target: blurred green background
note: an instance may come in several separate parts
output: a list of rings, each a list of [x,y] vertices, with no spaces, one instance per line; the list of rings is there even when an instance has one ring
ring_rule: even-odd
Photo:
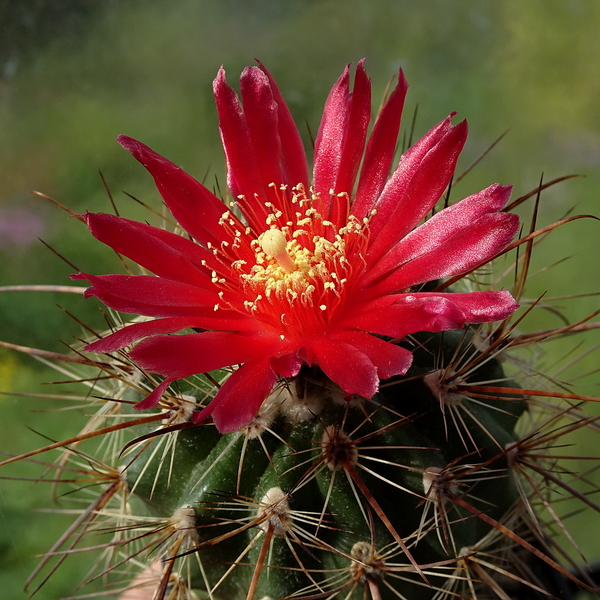
[[[92,241],[83,225],[29,192],[38,189],[76,211],[111,209],[97,171],[103,173],[123,215],[140,218],[148,216],[121,191],[125,190],[157,207],[159,198],[148,175],[113,140],[121,132],[140,139],[200,179],[224,181],[224,166],[210,84],[222,63],[233,85],[243,67],[259,57],[274,74],[308,143],[308,130],[316,132],[325,96],[346,63],[366,57],[376,107],[388,82],[402,65],[410,85],[405,125],[418,105],[416,132],[419,136],[453,110],[470,122],[470,137],[458,168],[465,168],[506,129],[510,133],[453,192],[454,200],[496,182],[515,185],[515,197],[536,187],[542,173],[546,181],[572,172],[586,176],[552,188],[543,194],[539,225],[546,225],[569,212],[600,214],[600,3],[596,0],[272,0],[0,0],[0,285],[69,283],[67,276],[74,270],[37,241],[41,238],[80,269],[98,273],[112,271],[119,265],[109,250]],[[45,551],[71,519],[35,511],[52,505],[49,486],[0,481],[0,589],[7,600],[26,598],[21,586],[37,561],[32,555]],[[88,324],[102,326],[96,304],[73,295],[30,293],[0,293],[0,340],[58,351],[80,334],[80,327],[59,305]],[[541,246],[534,262],[530,295],[560,296],[598,292],[600,224],[589,220],[567,225]],[[54,439],[74,434],[83,421],[82,413],[46,413],[52,404],[3,394],[0,398],[1,450],[22,453],[44,442],[30,427]],[[28,358],[0,348],[0,391],[56,392],[41,384],[57,376]],[[90,565],[76,556],[35,596],[41,600],[69,596]],[[570,519],[584,550],[600,559],[600,547],[587,516]],[[597,296],[559,303],[572,320],[596,310]],[[560,326],[559,317],[545,312],[545,318],[531,321],[530,329]],[[573,377],[596,368],[592,353],[570,369]],[[560,343],[546,359],[548,369],[577,342]],[[594,374],[576,388],[584,393],[598,393]],[[39,474],[41,467],[27,466],[3,474]],[[585,340],[587,349],[600,340],[591,334]],[[521,211],[527,228],[531,204]],[[593,443],[588,442],[582,453],[595,454]],[[542,268],[566,257],[570,258],[548,270]]]

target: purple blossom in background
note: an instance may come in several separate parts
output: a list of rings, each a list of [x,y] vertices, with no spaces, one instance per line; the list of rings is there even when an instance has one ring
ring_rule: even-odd
[[[4,207],[0,209],[0,249],[5,249],[11,247],[17,247],[24,248],[30,245],[43,235],[46,227],[45,220],[37,214],[30,210],[23,208]]]

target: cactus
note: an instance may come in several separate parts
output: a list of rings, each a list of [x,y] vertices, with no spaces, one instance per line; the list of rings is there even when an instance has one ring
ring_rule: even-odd
[[[220,199],[141,143],[122,136],[119,141],[152,173],[166,204],[191,238],[110,215],[80,215],[94,236],[156,275],[74,275],[92,284],[86,292],[116,311],[141,315],[125,324],[111,311],[112,331],[98,336],[67,359],[83,370],[72,376],[90,384],[97,412],[80,434],[4,462],[22,460],[47,450],[64,449],[55,466],[66,482],[75,472],[88,502],[71,528],[43,558],[32,579],[54,560],[61,564],[87,534],[96,538],[89,545],[100,553],[90,584],[103,578],[104,593],[122,598],[241,600],[304,598],[441,600],[567,596],[577,589],[594,590],[593,573],[571,561],[556,541],[552,530],[567,531],[554,504],[558,491],[597,509],[550,452],[561,436],[595,426],[596,418],[585,418],[578,403],[594,399],[540,385],[538,370],[522,356],[534,344],[587,329],[583,322],[537,333],[520,333],[517,327],[536,303],[519,314],[534,240],[552,228],[538,230],[512,243],[519,221],[510,211],[533,194],[508,202],[510,189],[496,185],[452,205],[417,226],[442,196],[446,206],[456,161],[466,137],[466,125],[443,121],[407,152],[388,182],[406,86],[402,75],[377,119],[363,157],[370,107],[370,84],[359,62],[351,95],[347,69],[332,90],[316,143],[314,176],[311,187],[298,135],[271,75],[261,66],[245,71],[241,82],[244,110],[220,71],[214,86],[235,203],[219,209]],[[490,265],[519,244],[524,246],[512,294],[503,290]],[[95,437],[103,441],[89,451],[84,444]]]
[[[198,568],[191,582],[195,589],[212,589],[214,598],[242,598],[255,587],[255,597],[283,598],[296,595],[327,597],[340,587],[341,597],[362,598],[365,586],[378,587],[381,597],[431,598],[441,590],[450,565],[494,531],[493,525],[475,516],[481,511],[490,519],[500,520],[513,509],[520,494],[509,476],[509,452],[518,452],[515,425],[526,404],[518,390],[476,404],[459,390],[446,372],[453,365],[449,357],[469,356],[470,386],[505,379],[497,359],[474,349],[471,331],[423,336],[411,370],[369,401],[348,400],[315,369],[306,369],[292,382],[286,382],[274,390],[251,425],[243,431],[219,435],[212,424],[181,430],[171,458],[149,446],[126,471],[127,485],[152,516],[181,523],[173,526],[190,532],[189,543],[204,566],[206,581]],[[191,402],[197,393],[182,389],[184,399]]]

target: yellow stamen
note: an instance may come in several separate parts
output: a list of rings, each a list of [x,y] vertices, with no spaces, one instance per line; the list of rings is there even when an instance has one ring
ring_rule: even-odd
[[[273,257],[278,263],[287,273],[291,273],[297,270],[297,266],[288,253],[286,249],[287,242],[284,233],[278,229],[274,228],[264,232],[260,238],[260,245],[266,255]]]

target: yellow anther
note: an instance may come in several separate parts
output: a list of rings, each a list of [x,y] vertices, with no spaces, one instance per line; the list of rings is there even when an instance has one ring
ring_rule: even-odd
[[[263,233],[259,239],[260,245],[264,252],[269,256],[273,257],[284,270],[288,273],[294,272],[297,268],[296,264],[288,254],[286,248],[287,243],[284,233],[278,229],[272,228]]]

